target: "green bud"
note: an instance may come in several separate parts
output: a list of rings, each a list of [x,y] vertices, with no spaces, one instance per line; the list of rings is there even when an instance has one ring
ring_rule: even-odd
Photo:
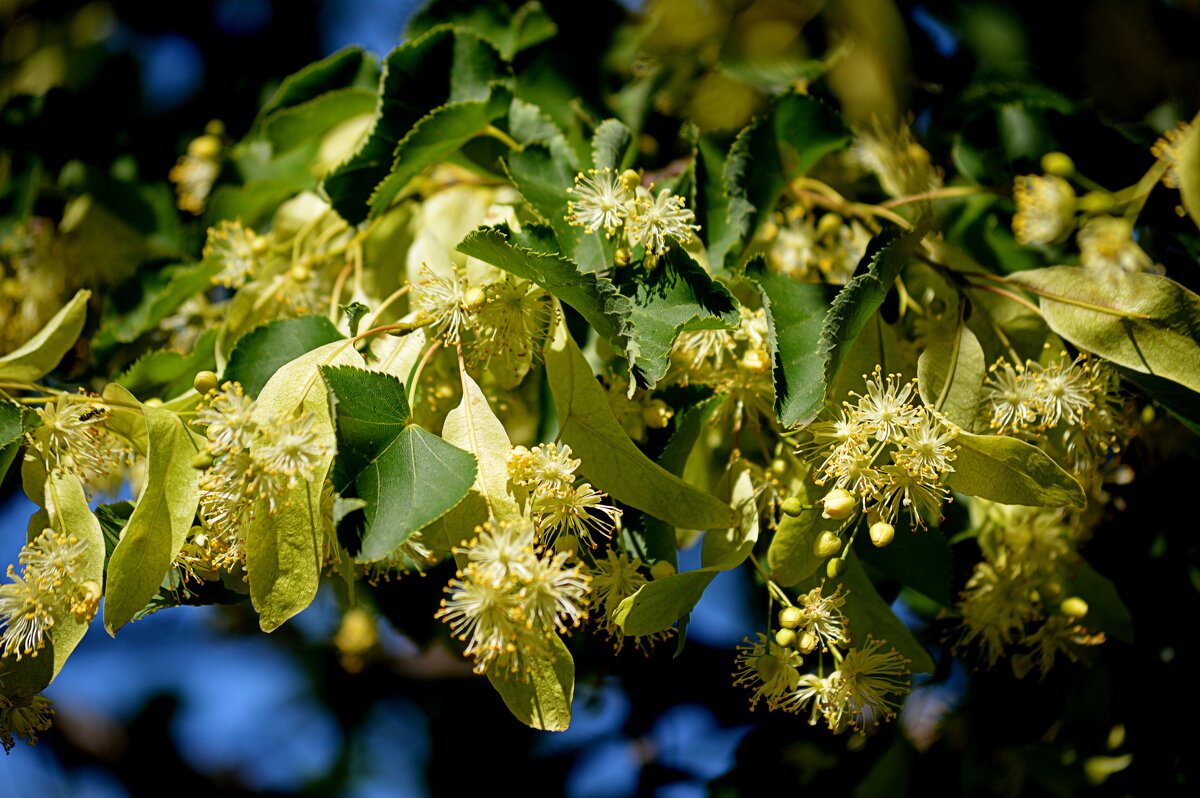
[[[1041,158],[1041,166],[1043,171],[1049,174],[1061,177],[1068,177],[1075,173],[1075,167],[1072,159],[1064,153],[1056,151],[1047,153]]]
[[[814,541],[813,552],[816,557],[824,559],[834,556],[842,549],[842,543],[839,537],[831,531],[826,530]]]
[[[213,456],[208,451],[201,451],[194,456],[191,461],[192,467],[197,470],[205,470],[211,467],[214,462]]]
[[[1082,210],[1088,213],[1103,213],[1112,209],[1117,202],[1111,193],[1104,191],[1090,191],[1078,200],[1078,207]]]
[[[1088,604],[1081,598],[1077,596],[1071,596],[1064,600],[1060,605],[1060,609],[1063,614],[1073,618],[1080,619],[1086,616],[1089,610]]]
[[[199,394],[204,395],[218,388],[218,377],[214,372],[207,370],[199,372],[195,375],[193,385],[195,389]]]
[[[843,519],[849,517],[857,507],[858,502],[854,495],[841,488],[835,488],[819,501],[823,508],[822,517],[828,519]]]
[[[826,572],[829,579],[839,579],[844,573],[846,569],[846,565],[844,560],[840,558],[830,560],[827,564]]]
[[[780,504],[780,508],[783,513],[792,517],[798,517],[803,513],[804,505],[799,497],[793,496],[786,499]]]
[[[785,607],[779,611],[778,615],[780,624],[783,628],[790,629],[797,629],[803,620],[803,611],[797,607]]]
[[[661,579],[675,574],[677,570],[673,564],[666,560],[659,560],[652,565],[650,569],[650,574],[653,579]]]
[[[792,629],[784,628],[777,631],[775,635],[775,640],[776,644],[784,648],[790,648],[796,643],[797,637],[796,633]]]
[[[894,538],[895,531],[894,526],[889,523],[883,521],[879,521],[871,525],[869,532],[872,543],[877,547],[883,547],[889,545]]]
[[[796,648],[802,653],[807,654],[815,650],[819,642],[816,634],[811,631],[806,631],[801,635]]]

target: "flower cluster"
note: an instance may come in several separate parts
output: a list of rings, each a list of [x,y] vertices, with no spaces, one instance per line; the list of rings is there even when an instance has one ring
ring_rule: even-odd
[[[238,222],[223,221],[208,230],[206,243],[203,252],[204,260],[222,269],[212,277],[213,283],[228,288],[238,288],[254,276],[259,260],[269,249],[269,240]]]
[[[818,586],[801,596],[798,604],[789,604],[779,611],[780,628],[772,640],[760,632],[757,640],[738,647],[734,684],[753,690],[750,702],[752,710],[761,700],[770,709],[809,715],[811,725],[823,718],[830,729],[840,732],[849,728],[863,731],[895,716],[902,695],[909,691],[907,661],[894,649],[883,650],[884,643],[869,636],[863,646],[853,647],[841,608],[845,600],[840,588],[830,595],[823,595],[823,586]],[[823,662],[817,673],[802,674],[803,656],[819,650],[818,656],[830,655],[836,668],[826,675]]]
[[[614,616],[621,603],[650,581],[644,573],[646,566],[642,560],[635,558],[616,547],[614,541],[614,547],[606,549],[603,557],[592,557],[586,566],[591,579],[592,602],[600,611],[592,618],[609,637],[616,651],[622,650],[628,637],[622,627],[614,621]],[[669,638],[674,632],[673,627],[659,632],[634,637],[635,644],[646,653],[656,643]],[[651,574],[658,573],[652,568]],[[674,569],[666,569],[673,573]]]
[[[36,745],[38,733],[46,731],[51,727],[54,713],[52,707],[53,701],[39,695],[23,698],[10,698],[0,695],[0,743],[7,754],[15,745],[15,740],[23,740],[30,746]]]
[[[211,391],[193,423],[205,429],[206,451],[212,461],[200,477],[200,515],[208,534],[204,536],[203,546],[214,569],[228,569],[245,560],[244,535],[249,524],[258,513],[273,513],[288,491],[315,478],[317,469],[328,451],[314,427],[314,415],[256,417],[254,400],[246,396],[239,382],[225,382],[218,391]]]
[[[739,326],[733,330],[716,329],[685,332],[678,335],[672,351],[672,379],[682,384],[710,385],[724,400],[714,414],[714,420],[732,418],[734,431],[739,430],[747,419],[754,417],[773,418],[774,386],[767,317],[763,309],[752,310],[742,305]]]
[[[1012,223],[1013,230],[1018,242],[1024,245],[1057,243],[1065,239],[1075,228],[1076,196],[1072,186],[1062,177],[1051,175],[1026,175],[1015,178],[1013,192],[1017,210]]]
[[[17,575],[12,565],[7,569],[10,583],[0,586],[0,626],[5,627],[0,640],[0,656],[13,657],[18,661],[27,656],[36,657],[39,650],[45,646],[57,619],[73,616],[83,623],[90,621],[99,606],[101,588],[95,581],[82,579],[83,558],[87,550],[86,542],[51,529],[46,529],[22,549],[18,560],[23,567],[21,575]]]
[[[610,536],[621,514],[619,509],[603,501],[606,494],[596,490],[587,482],[578,483],[574,473],[581,461],[572,458],[570,446],[548,443],[528,449],[520,446],[512,448],[508,460],[509,475],[514,485],[528,489],[531,494],[531,508],[540,544],[549,546],[561,535],[571,536],[589,547],[597,545],[592,535]]]
[[[224,128],[218,121],[208,125],[209,130],[203,135],[189,142],[186,154],[180,157],[169,173],[169,180],[176,185],[177,204],[180,209],[196,215],[203,213],[222,164],[220,135]]]
[[[996,433],[1028,437],[1053,450],[1075,471],[1082,473],[1094,469],[1097,461],[1119,445],[1126,432],[1125,416],[1117,390],[1117,375],[1112,369],[1093,359],[1084,357],[1069,362],[1064,353],[1057,361],[1045,366],[1030,360],[1016,366],[1002,359],[994,364],[985,387],[984,395],[990,426]]]
[[[794,279],[807,282],[827,282],[841,284],[848,283],[866,252],[871,235],[868,229],[856,220],[845,220],[836,213],[825,213],[817,217],[798,204],[779,215],[777,222],[766,226],[763,236],[770,241],[769,262],[774,269]]]
[[[1104,634],[1088,630],[1079,623],[1089,611],[1085,601],[1066,593],[1066,588],[1082,563],[1076,548],[1086,531],[1078,514],[1054,508],[1038,508],[1003,505],[976,499],[971,504],[974,525],[984,560],[977,564],[956,607],[962,624],[958,647],[962,649],[977,647],[983,660],[991,667],[1007,654],[1015,654],[1013,661],[1019,676],[1036,665],[1044,678],[1060,655],[1075,661],[1082,648],[1104,642]]]
[[[602,227],[609,238],[624,226],[624,234],[631,248],[641,245],[652,258],[663,254],[672,240],[685,244],[693,240],[695,231],[699,229],[692,211],[685,206],[684,200],[665,187],[656,194],[652,193],[653,186],[642,187],[640,175],[630,169],[619,175],[611,167],[577,174],[574,185],[567,191],[577,198],[568,203],[568,223],[582,227],[588,233],[594,233]]]
[[[476,529],[477,537],[454,552],[467,560],[446,589],[448,595],[435,616],[449,624],[454,635],[467,643],[465,655],[475,659],[474,671],[483,673],[493,666],[521,677],[523,660],[530,652],[553,657],[552,641],[554,634],[579,625],[585,614],[590,580],[578,565],[568,566],[569,553],[536,548],[534,526],[525,519],[502,522],[491,521]]]
[[[104,424],[110,410],[96,398],[62,393],[37,411],[42,424],[26,435],[30,448],[39,452],[47,469],[75,474],[85,486],[90,486],[115,472],[128,460],[128,451]]]
[[[949,500],[948,490],[941,484],[942,475],[953,470],[954,451],[952,444],[959,430],[931,408],[914,404],[914,382],[903,383],[897,374],[882,375],[879,367],[866,381],[866,393],[857,397],[855,405],[845,401],[837,419],[814,423],[808,428],[812,440],[800,449],[819,461],[814,470],[814,481],[820,486],[832,481],[834,489],[852,495],[862,510],[871,511],[886,523],[893,523],[903,509],[908,511],[915,526],[940,517],[940,505]],[[848,517],[852,509],[835,509],[828,500],[825,505],[825,517]]]

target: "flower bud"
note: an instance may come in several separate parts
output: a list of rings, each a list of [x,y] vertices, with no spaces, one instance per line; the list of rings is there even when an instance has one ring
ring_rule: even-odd
[[[763,351],[756,348],[752,348],[745,352],[744,356],[739,363],[739,367],[745,372],[753,374],[763,373],[771,368],[771,362],[769,356]]]
[[[664,578],[675,574],[677,570],[673,564],[666,560],[659,560],[651,566],[650,571],[651,577],[656,580]]]
[[[205,470],[209,468],[213,465],[214,461],[212,454],[207,451],[201,451],[194,456],[191,461],[192,467],[197,470]]]
[[[212,391],[216,390],[218,386],[218,377],[214,372],[207,370],[199,372],[195,375],[193,385],[196,391],[201,395],[205,395]]]
[[[883,547],[889,545],[894,538],[895,530],[893,525],[884,521],[879,521],[871,525],[869,532],[872,543],[877,547]]]
[[[619,180],[622,187],[627,191],[632,191],[641,185],[642,179],[638,172],[632,169],[627,169],[620,175]]]
[[[1112,209],[1117,202],[1111,193],[1104,191],[1090,191],[1077,201],[1080,209],[1088,213],[1101,213],[1106,212]]]
[[[1072,159],[1064,153],[1056,151],[1044,154],[1041,160],[1041,167],[1044,172],[1061,177],[1070,177],[1075,171],[1075,167]]]
[[[1089,608],[1086,602],[1081,598],[1077,596],[1071,596],[1064,600],[1060,605],[1060,609],[1063,614],[1072,618],[1081,619],[1088,613]]]
[[[797,517],[801,515],[804,509],[804,505],[800,498],[796,496],[792,496],[782,501],[780,505],[781,511],[788,516]]]
[[[799,607],[789,606],[780,610],[778,615],[780,624],[783,628],[790,629],[797,629],[803,620],[803,611]]]
[[[311,278],[312,274],[310,269],[306,265],[298,264],[289,269],[289,277],[295,282],[305,282]]]
[[[775,458],[770,465],[771,472],[777,476],[782,477],[788,472],[789,466],[788,462],[781,458]]]
[[[579,542],[577,537],[573,535],[559,535],[554,542],[554,548],[556,552],[563,553],[567,553],[573,556],[577,556],[579,549]]]
[[[650,428],[661,429],[666,427],[673,416],[674,412],[666,403],[659,399],[654,399],[642,410],[642,417],[645,424]]]
[[[463,299],[463,305],[469,312],[477,312],[483,308],[487,301],[487,297],[482,288],[471,286],[465,293]]]
[[[797,635],[792,629],[784,628],[777,631],[775,635],[775,641],[778,646],[785,648],[790,648],[797,642]]]
[[[195,157],[210,159],[214,158],[220,153],[221,147],[221,141],[216,135],[203,135],[189,142],[188,149],[188,154]]]
[[[163,405],[163,401],[157,397],[153,397],[146,400],[143,404],[147,407],[160,407]]]
[[[805,654],[810,653],[815,650],[819,642],[815,633],[811,631],[806,631],[800,637],[796,647],[800,652]]]
[[[815,556],[822,559],[831,557],[835,555],[841,550],[842,544],[840,539],[836,534],[831,531],[826,530],[814,541],[813,552]]]
[[[846,490],[839,488],[835,488],[818,501],[823,507],[822,517],[828,519],[843,519],[849,517],[858,504],[856,498]]]
[[[831,579],[839,579],[844,573],[846,569],[846,565],[844,560],[840,558],[829,560],[826,570],[827,576]]]

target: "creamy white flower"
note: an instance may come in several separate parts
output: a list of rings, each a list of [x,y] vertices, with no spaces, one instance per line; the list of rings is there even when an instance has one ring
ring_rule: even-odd
[[[567,190],[577,198],[568,203],[569,214],[567,218],[570,223],[584,228],[590,234],[603,227],[609,236],[621,226],[628,213],[627,204],[634,196],[613,169],[607,167],[600,170],[591,170],[587,173],[576,174],[575,185]]]
[[[652,200],[647,192],[634,201],[632,210],[627,222],[627,231],[630,241],[636,245],[643,245],[649,255],[662,255],[671,239],[684,243],[690,242],[694,237],[693,231],[698,230],[693,212],[686,208],[683,199],[673,195],[669,189],[664,189]]]

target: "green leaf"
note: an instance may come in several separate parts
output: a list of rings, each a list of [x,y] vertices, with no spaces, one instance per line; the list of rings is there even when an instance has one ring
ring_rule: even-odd
[[[768,550],[767,561],[772,580],[784,587],[795,585],[810,577],[825,563],[827,558],[817,557],[813,550],[816,539],[825,531],[836,532],[843,524],[842,520],[823,518],[820,506],[814,503],[824,495],[824,489],[805,480],[802,485],[799,497],[803,504],[814,506],[805,510],[798,516],[785,515],[776,529]]]
[[[789,413],[779,419],[786,425],[797,424],[804,426],[811,422],[821,410],[829,387],[833,385],[843,363],[858,337],[879,309],[897,277],[924,236],[921,229],[906,234],[881,248],[872,259],[866,271],[858,275],[839,292],[833,301],[822,325],[818,347],[823,366],[819,395],[815,388],[806,389],[802,400],[788,404]],[[785,363],[796,356],[781,348],[781,355]]]
[[[215,369],[214,349],[218,330],[210,328],[201,334],[187,355],[168,350],[156,350],[148,353],[133,363],[126,371],[116,378],[115,382],[135,395],[144,397],[157,396],[169,399],[187,392],[192,386],[195,374],[200,371]]]
[[[403,385],[391,375],[347,367],[324,368],[320,372],[335,402],[338,454],[334,464],[334,486],[344,495],[353,485],[353,494],[367,501],[359,562],[374,562],[386,557],[415,532],[441,517],[461,501],[475,482],[475,457],[412,424]]]
[[[82,484],[76,476],[64,471],[49,474],[43,486],[49,526],[57,531],[75,538],[85,544],[76,573],[76,583],[91,581],[103,585],[105,545],[100,523],[89,508]],[[72,612],[56,614],[47,645],[34,657],[25,657],[19,662],[10,657],[0,658],[0,671],[3,675],[3,694],[9,698],[28,697],[40,692],[53,681],[69,656],[87,631],[89,624],[78,620]],[[34,535],[41,529],[30,529]],[[46,515],[40,521],[46,524]],[[39,520],[35,515],[35,527]]]
[[[349,87],[328,92],[305,102],[271,113],[264,121],[264,134],[271,143],[274,153],[286,153],[324,134],[338,124],[353,117],[373,112],[377,104],[375,92],[371,89]]]
[[[973,431],[979,410],[986,373],[986,366],[984,352],[977,338],[966,325],[934,327],[926,337],[926,345],[918,360],[918,387],[923,404],[933,408],[942,395],[951,363],[954,368],[941,410],[948,419],[966,431]]]
[[[394,175],[403,162],[403,174],[415,173],[425,166],[458,148],[466,129],[479,122],[473,133],[477,133],[496,116],[490,116],[496,105],[488,102],[493,95],[493,83],[507,79],[508,73],[493,45],[471,31],[441,25],[403,43],[386,57],[379,81],[377,110],[374,123],[354,154],[326,177],[323,185],[334,209],[353,225],[384,209],[402,186]],[[455,140],[441,147],[436,138],[449,135]],[[388,179],[388,187],[377,195],[377,189]],[[506,100],[498,112],[508,109]]]
[[[263,119],[283,109],[302,105],[327,93],[353,86],[369,87],[378,74],[378,65],[375,56],[356,46],[345,48],[286,77],[274,94],[262,107],[258,118]]]
[[[143,609],[155,595],[183,544],[195,516],[198,499],[198,470],[192,467],[192,458],[202,448],[197,438],[177,415],[161,408],[142,406],[148,444],[146,456],[146,483],[109,562],[104,603],[104,625],[111,635]],[[133,395],[116,386],[111,386],[104,395],[134,406],[138,404]]]
[[[575,672],[572,656],[560,638],[556,635],[552,636],[553,657],[527,651],[521,658],[519,672],[524,680],[517,680],[513,675],[494,667],[487,671],[488,678],[514,716],[523,723],[535,729],[547,731],[565,731],[570,724]]]
[[[83,328],[86,318],[87,305],[91,292],[87,290],[79,290],[72,299],[49,320],[43,328],[21,347],[0,358],[0,379],[27,382],[32,382],[41,378],[51,371],[75,344]]]
[[[935,664],[930,654],[878,593],[862,566],[856,554],[852,552],[846,561],[847,567],[840,581],[847,591],[844,612],[849,621],[852,638],[855,644],[862,645],[868,635],[885,641],[908,659],[913,673],[934,673]],[[836,585],[827,583],[826,594],[831,593]]]
[[[546,369],[559,420],[561,439],[570,445],[583,464],[581,468],[595,485],[618,500],[678,527],[690,529],[726,528],[736,526],[740,520],[736,511],[716,498],[693,487],[653,462],[635,446],[614,416],[603,388],[597,382],[586,360],[568,333],[560,314],[553,339],[545,349]]]
[[[945,607],[952,606],[954,599],[951,590],[951,556],[950,547],[943,533],[937,528],[920,529],[902,528],[898,522],[893,543],[881,548],[875,547],[867,535],[860,534],[856,539],[854,549],[862,561],[872,566]]]
[[[1195,391],[1200,391],[1200,297],[1177,283],[1164,277],[1142,273],[1125,274],[1111,278],[1094,270],[1068,266],[1056,266],[1017,273],[1009,276],[1011,281],[1035,290],[1046,322],[1052,330],[1078,347],[1134,370],[1170,379]]]
[[[654,580],[642,586],[637,592],[623,600],[614,613],[613,620],[626,635],[641,636],[663,631],[691,612],[702,597],[704,591],[718,573],[738,567],[752,552],[759,535],[759,514],[753,482],[748,470],[743,470],[734,481],[731,499],[739,515],[739,525],[729,529],[714,528],[705,532],[702,549],[701,568],[674,574]]]
[[[252,397],[257,396],[280,367],[317,348],[343,339],[342,333],[323,315],[309,314],[294,318],[277,320],[257,327],[238,339],[222,377],[226,380],[240,382],[246,394]]]
[[[1078,596],[1088,604],[1088,613],[1080,622],[1086,628],[1097,629],[1129,645],[1134,642],[1134,632],[1132,615],[1120,597],[1113,581],[1102,575],[1086,563],[1064,584],[1064,596]]]
[[[1200,114],[1197,114],[1183,132],[1173,148],[1175,159],[1174,169],[1179,181],[1179,188],[1183,205],[1195,224],[1200,226]]]
[[[427,4],[413,16],[407,27],[406,36],[412,39],[437,25],[448,23],[473,30],[496,45],[506,61],[511,61],[515,54],[556,35],[557,27],[539,2],[527,2],[514,10],[499,0],[443,0]]]
[[[535,251],[510,241],[511,232],[506,226],[476,229],[455,248],[460,252],[484,261],[537,284],[581,314],[598,333],[622,353],[627,348],[624,333],[625,321],[632,311],[630,300],[619,292],[609,279],[581,272],[577,264],[560,255]]]
[[[709,239],[710,256],[713,263],[729,266],[727,255],[736,255],[774,211],[777,202],[789,180],[808,169],[823,156],[848,145],[851,140],[851,133],[835,111],[815,97],[788,92],[777,98],[769,113],[757,118],[738,134],[724,163],[724,186],[729,199],[726,234],[720,241]]]
[[[673,247],[661,258],[656,268],[648,273],[625,268],[616,280],[617,288],[630,299],[630,311],[625,321],[627,355],[639,384],[650,389],[667,373],[673,343],[680,332],[703,329],[735,329],[740,322],[739,304],[724,285],[710,277],[706,271],[681,250]]]
[[[955,440],[957,451],[952,470],[945,477],[945,484],[956,492],[1010,505],[1058,507],[1070,506],[1081,508],[1086,507],[1086,496],[1078,481],[1034,445],[1007,436],[961,433]]]
[[[0,482],[3,480],[22,443],[24,431],[23,417],[24,413],[20,405],[7,401],[0,401]]]
[[[511,93],[506,87],[498,85],[486,100],[466,101],[444,105],[417,121],[396,147],[391,170],[370,197],[370,215],[374,217],[388,209],[394,199],[408,183],[430,165],[448,158],[470,140],[480,135],[492,122],[505,114],[511,102]]]
[[[309,605],[316,594],[324,558],[324,546],[327,514],[323,508],[323,485],[335,453],[335,434],[326,391],[319,388],[319,367],[329,365],[364,366],[362,358],[347,341],[336,341],[304,354],[278,369],[262,389],[255,405],[253,420],[260,425],[268,424],[274,417],[287,418],[297,411],[312,413],[315,419],[313,429],[326,451],[311,479],[286,492],[277,510],[272,514],[258,513],[250,524],[246,539],[247,569],[252,602],[260,617],[260,627],[269,633]],[[257,439],[251,446],[252,452],[263,443]]]
[[[833,298],[834,288],[824,284],[801,283],[780,273],[769,270],[761,259],[757,259],[749,266],[748,273],[759,285],[769,325],[771,352],[773,358],[777,415],[785,425],[789,425],[823,403],[825,394],[825,359],[818,345],[825,318]]]
[[[608,168],[619,172],[626,164],[632,142],[632,133],[624,123],[616,119],[607,119],[598,124],[592,139],[592,151],[593,167],[598,170]]]
[[[519,518],[521,514],[516,501],[508,489],[509,476],[507,462],[511,444],[504,426],[496,416],[481,389],[464,368],[460,368],[464,396],[458,407],[447,413],[442,432],[444,440],[473,455],[478,463],[472,489],[485,501],[491,517],[499,521]],[[470,536],[471,526],[463,530],[464,538]],[[461,538],[451,542],[458,544]]]
[[[100,346],[132,342],[145,333],[154,329],[184,302],[211,287],[211,278],[221,271],[221,264],[206,260],[198,263],[168,266],[148,275],[139,275],[136,279],[141,291],[141,299],[134,307],[118,315],[106,313],[97,335],[97,341]]]

